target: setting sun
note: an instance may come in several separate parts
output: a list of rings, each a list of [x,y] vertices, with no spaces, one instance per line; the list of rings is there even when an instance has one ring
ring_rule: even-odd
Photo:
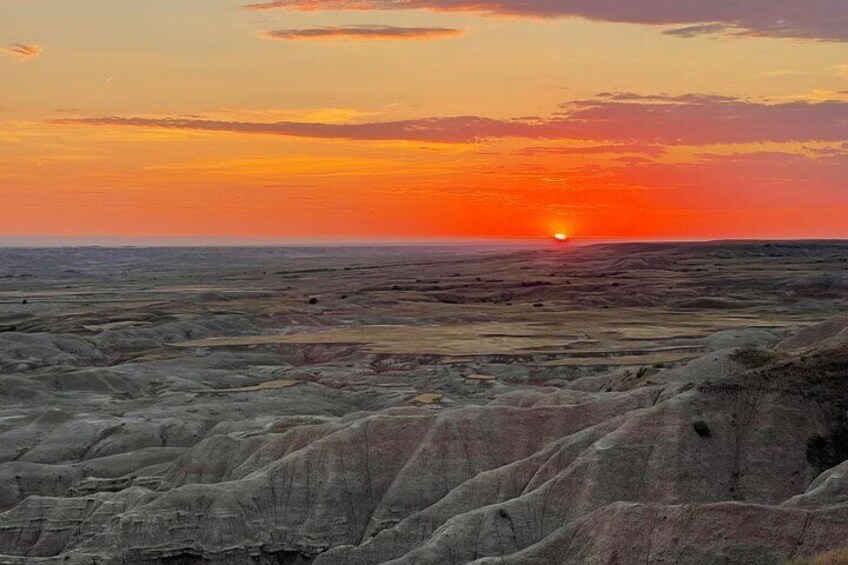
[[[557,233],[553,236],[555,240],[562,242],[564,242],[568,240],[568,236],[566,234],[562,233]]]

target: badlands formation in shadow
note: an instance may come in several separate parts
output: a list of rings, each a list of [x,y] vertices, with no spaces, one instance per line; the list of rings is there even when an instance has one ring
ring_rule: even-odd
[[[848,545],[848,244],[839,242],[631,244],[490,251],[424,248],[88,249],[0,249],[0,563],[223,565],[773,564],[799,561]]]

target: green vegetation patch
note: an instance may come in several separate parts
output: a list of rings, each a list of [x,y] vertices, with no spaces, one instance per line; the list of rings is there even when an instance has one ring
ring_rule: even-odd
[[[731,359],[743,365],[748,369],[757,369],[777,362],[779,358],[774,352],[753,348],[742,348],[731,355]]]

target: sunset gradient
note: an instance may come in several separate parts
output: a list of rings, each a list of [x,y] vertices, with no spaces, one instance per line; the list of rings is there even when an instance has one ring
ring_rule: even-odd
[[[342,238],[549,237],[558,232],[581,238],[848,238],[848,7],[843,0],[647,1],[627,3],[610,0],[286,0],[256,3],[218,0],[42,0],[5,0],[0,11],[0,236]]]

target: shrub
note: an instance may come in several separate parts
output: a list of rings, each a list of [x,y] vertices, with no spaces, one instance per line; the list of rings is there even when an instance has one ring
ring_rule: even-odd
[[[702,438],[708,438],[712,437],[711,431],[707,423],[702,420],[698,420],[693,423],[693,427],[696,433]]]
[[[843,462],[848,459],[848,426],[843,422],[836,426],[830,434],[825,436],[815,436],[808,439],[806,449],[806,459],[818,474]]]
[[[777,361],[778,358],[776,354],[772,352],[754,348],[741,348],[730,357],[735,361],[743,365],[748,369],[755,369],[763,367]]]

